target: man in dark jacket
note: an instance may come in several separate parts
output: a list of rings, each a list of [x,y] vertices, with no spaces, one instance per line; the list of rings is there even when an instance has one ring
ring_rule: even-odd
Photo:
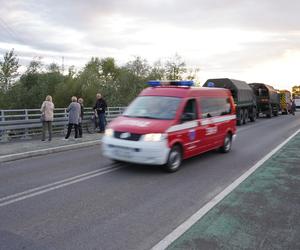
[[[107,106],[106,102],[102,97],[100,93],[99,94],[98,92],[96,96],[97,100],[93,108],[95,112],[98,117],[99,121],[99,125],[100,133],[103,133],[105,129],[105,120],[106,122],[105,116],[105,112],[107,108]]]

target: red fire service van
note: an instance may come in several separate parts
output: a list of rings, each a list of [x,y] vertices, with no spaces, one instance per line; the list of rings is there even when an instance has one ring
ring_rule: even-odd
[[[150,86],[142,91],[139,95],[127,108],[123,114],[111,122],[105,132],[103,139],[103,154],[112,160],[144,164],[163,165],[166,170],[170,172],[174,172],[178,170],[181,164],[182,160],[202,153],[211,150],[219,148],[222,152],[226,153],[230,151],[233,140],[236,134],[236,118],[234,102],[230,90],[219,88],[206,88],[192,87],[193,81],[148,81]]]

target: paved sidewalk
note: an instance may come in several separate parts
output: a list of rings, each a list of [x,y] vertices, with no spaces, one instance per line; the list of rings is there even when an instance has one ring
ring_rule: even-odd
[[[167,249],[171,250],[194,249],[202,249],[206,250],[215,249],[256,249],[273,250],[278,249],[293,250],[300,249],[300,132],[298,134],[243,182],[231,193],[203,217],[178,239],[170,245]]]
[[[47,141],[42,141],[39,139],[25,140],[21,140],[21,139],[17,141],[4,143],[0,143],[0,162],[14,160],[34,156],[67,150],[73,149],[77,147],[84,147],[102,143],[101,142],[102,134],[96,133],[94,134],[84,134],[82,138],[75,140],[72,136],[67,140],[63,140],[64,137],[60,136],[61,137],[54,137],[51,142]]]

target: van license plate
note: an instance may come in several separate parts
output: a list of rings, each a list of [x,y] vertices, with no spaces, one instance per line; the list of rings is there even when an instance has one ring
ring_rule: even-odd
[[[119,157],[126,158],[128,158],[132,156],[132,150],[130,149],[119,148],[115,150],[115,155]]]

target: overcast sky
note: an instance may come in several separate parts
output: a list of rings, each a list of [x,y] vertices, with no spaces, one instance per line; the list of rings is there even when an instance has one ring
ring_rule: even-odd
[[[92,56],[105,57],[114,57],[119,65],[139,56],[146,59],[151,63],[157,60],[172,57],[177,53],[182,57],[189,67],[200,67],[199,78],[202,84],[208,78],[225,77],[243,80],[249,82],[263,82],[279,88],[287,88],[300,83],[300,0],[187,0],[183,1],[175,0],[73,0],[0,0],[0,50],[1,58],[5,51],[14,48],[24,64],[36,56],[42,56],[44,64],[54,62],[60,64],[64,55],[66,66],[74,65],[80,69]]]

